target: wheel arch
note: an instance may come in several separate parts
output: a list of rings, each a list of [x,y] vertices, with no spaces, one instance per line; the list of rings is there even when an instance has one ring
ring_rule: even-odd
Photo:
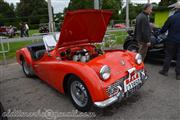
[[[84,82],[82,78],[81,78],[77,75],[73,73],[70,73],[66,74],[63,80],[63,90],[66,95],[67,95],[68,91],[67,93],[68,89],[69,88],[67,88],[70,81],[69,79],[71,76],[75,76],[76,77],[82,82],[83,82],[84,86],[85,85],[89,92],[90,92],[89,88],[88,87],[85,82]]]
[[[25,59],[23,55],[21,54],[20,53],[19,60],[22,65],[22,63],[23,59]]]
[[[125,49],[126,50],[128,45],[132,42],[137,43],[137,39],[136,41],[133,37],[129,36],[128,36],[125,41],[123,45],[123,49]]]
[[[61,83],[62,85],[61,89],[63,94],[67,95],[68,88],[69,78],[71,76],[75,76],[81,80],[83,82],[87,89],[92,99],[92,101],[103,100],[105,98],[104,93],[100,79],[98,79],[93,73],[92,76],[89,76],[86,74],[85,73],[79,74],[79,72],[74,72],[70,71],[72,72],[66,74],[63,78]]]
[[[22,64],[22,61],[23,59],[26,60],[27,64],[30,65],[31,65],[33,60],[32,59],[31,55],[28,49],[27,48],[24,48],[20,49],[20,50],[16,52],[17,60],[19,64]]]
[[[67,73],[69,74],[66,74],[63,80],[63,90],[64,94],[68,95],[68,90],[69,78],[72,76],[78,76],[72,73]]]

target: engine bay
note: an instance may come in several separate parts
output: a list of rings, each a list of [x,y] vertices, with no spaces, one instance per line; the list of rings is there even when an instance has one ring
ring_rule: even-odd
[[[99,49],[92,45],[89,45],[85,46],[81,46],[71,47],[66,49],[60,50],[60,56],[62,60],[71,60],[77,62],[87,62],[98,56],[103,54],[104,52],[100,49]]]

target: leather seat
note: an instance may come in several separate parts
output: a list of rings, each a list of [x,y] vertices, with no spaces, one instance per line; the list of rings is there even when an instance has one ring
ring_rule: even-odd
[[[43,57],[44,54],[46,50],[39,50],[35,52],[35,59],[41,59],[39,58]]]

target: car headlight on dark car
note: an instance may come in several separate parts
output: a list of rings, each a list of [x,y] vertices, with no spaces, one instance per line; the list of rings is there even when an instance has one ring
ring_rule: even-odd
[[[110,70],[109,66],[105,65],[100,69],[100,77],[104,80],[106,80],[110,78]]]
[[[138,52],[135,57],[135,59],[136,63],[140,65],[140,64],[143,62],[142,57]]]

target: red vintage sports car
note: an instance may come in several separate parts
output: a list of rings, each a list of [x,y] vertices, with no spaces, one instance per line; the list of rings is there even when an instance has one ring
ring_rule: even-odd
[[[147,77],[142,60],[141,55],[136,53],[125,50],[102,50],[95,47],[94,43],[101,43],[105,34],[107,25],[113,12],[101,10],[78,10],[80,11],[67,12],[64,21],[60,35],[59,40],[54,39],[58,36],[57,34],[55,38],[53,35],[47,35],[43,37],[44,44],[39,44],[28,46],[17,51],[16,55],[18,63],[22,65],[22,69],[27,77],[31,77],[34,75],[38,76],[41,79],[46,82],[61,93],[66,94],[70,97],[74,106],[81,111],[89,111],[94,105],[98,107],[103,108],[123,99],[127,97],[133,93],[142,86],[147,79]]]

